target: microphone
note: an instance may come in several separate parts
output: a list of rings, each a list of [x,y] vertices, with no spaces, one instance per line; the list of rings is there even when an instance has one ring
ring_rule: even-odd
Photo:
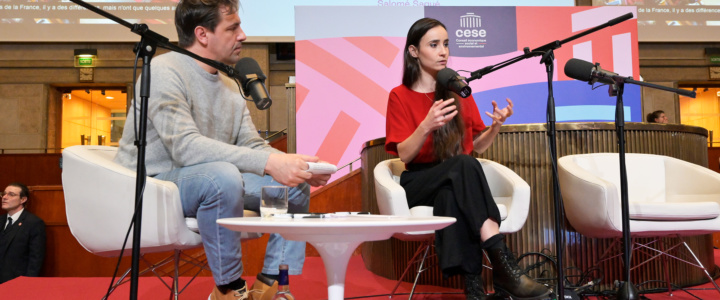
[[[472,92],[470,87],[463,81],[465,78],[460,76],[457,72],[449,68],[444,68],[438,72],[437,79],[444,87],[450,90],[459,95],[463,98],[466,98],[471,95]]]
[[[240,79],[245,97],[250,96],[258,109],[260,110],[264,110],[268,108],[272,105],[272,101],[267,92],[264,82],[266,78],[257,62],[252,58],[246,57],[241,59],[236,63],[235,68],[238,74],[235,77]]]
[[[617,76],[619,74],[605,70],[600,67],[599,63],[595,65],[589,62],[580,59],[572,58],[566,64],[564,70],[566,76],[578,80],[587,82],[591,85],[597,82],[613,85],[616,81],[612,78]]]

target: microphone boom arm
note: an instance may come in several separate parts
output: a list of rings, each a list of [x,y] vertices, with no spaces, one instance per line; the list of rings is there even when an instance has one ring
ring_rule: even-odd
[[[467,78],[466,82],[482,78],[485,75],[520,61],[531,57],[545,55],[549,51],[558,49],[564,44],[589,34],[617,24],[633,17],[633,13],[628,13],[618,17],[598,26],[591,28],[572,36],[562,40],[563,41],[557,40],[534,49],[531,52],[528,47],[523,48],[524,54],[494,65],[488,66],[473,72],[471,72],[471,76]]]
[[[500,63],[493,65],[487,66],[481,69],[477,70],[473,72],[470,72],[471,76],[466,78],[466,82],[468,83],[471,81],[482,78],[485,75],[513,64],[528,58],[536,56],[540,56],[545,53],[539,52],[533,52],[528,50],[527,46],[524,50],[525,53],[519,56],[512,58]]]
[[[629,83],[633,84],[671,92],[687,97],[696,98],[696,92],[682,89],[668,87],[641,81],[634,80],[632,77],[612,76],[604,76],[610,78],[617,83]]]
[[[189,56],[225,73],[230,77],[238,79],[237,77],[237,73],[234,68],[221,62],[205,58],[169,42],[169,39],[156,32],[150,30],[146,24],[133,24],[104,11],[82,0],[70,0],[70,1],[86,8],[91,11],[103,16],[113,21],[130,29],[132,32],[152,41],[159,47],[180,53]]]

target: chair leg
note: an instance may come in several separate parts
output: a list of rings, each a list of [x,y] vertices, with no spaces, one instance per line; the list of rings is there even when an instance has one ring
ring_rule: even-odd
[[[719,292],[720,292],[720,288],[709,273],[708,271],[700,261],[692,250],[681,236],[678,236],[682,243],[695,260],[699,266],[703,271],[710,281],[718,291]]]
[[[486,251],[484,250],[482,250],[482,251],[484,258],[483,262],[483,266],[491,271],[493,270],[492,266],[492,262],[491,262],[489,257]],[[487,261],[487,264],[484,263],[484,261]]]
[[[672,288],[669,273],[669,260],[667,256],[668,255],[662,255],[662,259],[664,264],[664,273],[668,291],[668,295],[671,296],[673,295],[672,290]],[[664,253],[665,251],[666,253],[665,246],[665,242],[661,239],[658,244],[661,248],[660,250]]]
[[[173,279],[172,290],[171,288],[172,297],[174,300],[178,300],[179,296],[178,288],[179,282],[179,270],[180,250],[175,249],[174,252],[174,262]]]
[[[417,249],[412,258],[408,261],[408,265],[402,274],[399,278],[389,297],[390,299],[394,296],[396,291],[408,272],[412,266],[414,262],[416,262],[418,255],[425,249],[425,256],[423,256],[423,263],[425,259],[429,249],[432,245],[432,240],[428,241],[423,241],[421,245]],[[415,285],[414,283],[413,288],[414,292]],[[415,281],[417,283],[417,276]],[[421,266],[422,268],[422,261]]]
[[[170,291],[170,299],[178,300],[180,295],[203,270],[209,270],[207,267],[207,263],[204,263],[186,254],[181,250],[176,249],[171,257],[169,256],[157,263],[151,263],[143,256],[141,256],[141,260],[147,265],[146,269],[140,271],[138,275],[143,275],[151,271]],[[181,260],[192,265],[191,268],[195,267],[199,269],[181,289],[180,287],[179,279],[180,275],[180,262]],[[172,281],[171,286],[163,279],[163,275],[168,275],[164,271],[163,274],[157,272],[161,267],[173,260]],[[129,268],[113,285],[110,290],[110,294],[119,286],[129,281],[128,276],[131,270]],[[104,297],[103,300],[107,300]]]
[[[127,269],[120,277],[120,278],[115,281],[110,288],[108,293],[108,297],[117,287],[124,283],[125,283],[125,278],[130,274],[131,270],[132,269]],[[102,300],[107,300],[107,297],[103,296]]]
[[[421,274],[426,269],[423,269],[423,266],[428,254],[431,247],[430,243],[428,245],[425,249],[422,260],[420,262],[412,288],[408,299],[411,300],[413,296],[418,280]]]

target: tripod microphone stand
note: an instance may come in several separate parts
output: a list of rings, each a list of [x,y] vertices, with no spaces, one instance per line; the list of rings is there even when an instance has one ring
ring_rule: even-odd
[[[555,122],[556,124],[555,106],[552,81],[554,72],[554,50],[559,48],[564,44],[604,28],[609,27],[630,19],[634,16],[631,12],[597,26],[586,30],[561,41],[557,40],[532,50],[528,48],[524,48],[524,54],[501,63],[483,68],[471,73],[471,76],[467,78],[467,82],[481,78],[487,74],[530,57],[541,56],[540,63],[544,64],[546,69],[548,86],[548,93],[546,114],[547,124],[548,145],[551,156],[554,199],[556,249],[557,253],[557,292],[556,290],[557,299],[564,299],[565,295],[564,286],[564,271],[562,267],[563,261],[564,235],[563,227],[564,213],[561,194],[559,185],[557,161],[557,147]]]
[[[661,86],[634,80],[630,77],[624,77],[612,75],[607,75],[603,73],[595,73],[597,77],[602,77],[610,79],[616,83],[609,86],[609,95],[616,95],[616,108],[615,120],[618,145],[619,159],[621,200],[623,244],[624,274],[626,281],[622,282],[617,293],[617,299],[624,300],[639,299],[638,290],[630,281],[631,240],[630,233],[629,200],[626,163],[625,159],[626,155],[625,144],[624,121],[624,107],[623,100],[624,84],[629,83],[672,92],[692,98],[696,98],[696,93],[689,91]]]
[[[169,39],[149,29],[146,24],[133,24],[100,9],[81,0],[69,0],[73,2],[128,28],[133,32],[141,36],[141,40],[135,47],[133,51],[143,58],[142,77],[140,87],[140,114],[138,128],[138,136],[135,143],[138,150],[137,159],[135,200],[135,212],[133,218],[133,241],[132,246],[130,299],[137,299],[138,290],[139,268],[141,236],[141,228],[144,186],[146,181],[145,158],[148,100],[150,93],[151,73],[150,64],[158,46],[170,50],[189,56],[206,64],[224,73],[233,78],[240,79],[237,71],[232,67],[220,62],[202,57],[169,42]]]

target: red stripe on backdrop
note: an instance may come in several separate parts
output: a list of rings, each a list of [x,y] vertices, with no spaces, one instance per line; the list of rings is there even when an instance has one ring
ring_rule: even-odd
[[[400,50],[393,44],[384,38],[380,37],[349,37],[345,39],[387,67],[390,67],[398,54]]]
[[[309,41],[305,40],[296,42],[296,49],[298,61],[320,73],[357,97],[382,115],[386,115],[387,96],[388,92],[365,75],[324,49]]]
[[[316,155],[322,159],[336,165],[341,159],[345,149],[347,149],[355,134],[360,126],[360,122],[354,119],[344,112],[340,112],[327,135],[325,138]]]
[[[309,93],[309,89],[302,85],[298,84],[296,84],[296,100],[295,98],[296,104],[296,110],[295,112],[299,111],[300,108]]]

